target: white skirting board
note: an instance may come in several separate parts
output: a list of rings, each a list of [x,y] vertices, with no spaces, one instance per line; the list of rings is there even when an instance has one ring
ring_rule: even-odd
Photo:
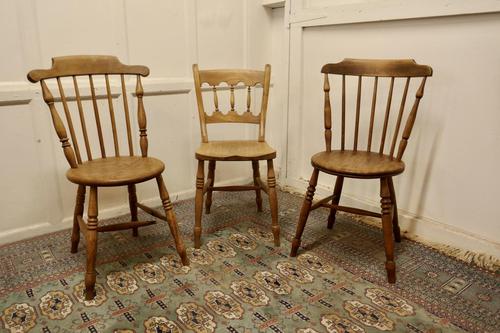
[[[469,262],[474,262],[486,268],[490,268],[500,263],[500,244],[496,242],[471,233],[464,230],[426,217],[418,216],[406,211],[402,210],[398,208],[399,224],[403,236],[418,241],[448,254]],[[380,207],[378,201],[369,201],[360,199],[346,194],[342,194],[342,205],[351,206],[376,212],[380,212]],[[302,179],[287,179],[286,186],[282,187],[285,190],[303,195],[305,194],[308,184],[308,180]],[[317,185],[314,199],[317,200],[333,194],[333,188],[319,184]],[[381,222],[377,223],[376,219],[363,217],[361,220],[381,227]]]

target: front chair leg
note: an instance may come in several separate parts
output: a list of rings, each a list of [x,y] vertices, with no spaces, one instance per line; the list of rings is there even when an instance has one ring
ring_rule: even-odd
[[[196,180],[196,186],[195,209],[195,216],[194,239],[194,247],[198,249],[201,245],[201,235],[202,229],[201,224],[203,203],[203,199],[204,193],[203,194],[204,182],[204,160],[198,160],[198,166]]]
[[[384,243],[386,258],[386,262],[385,264],[387,273],[388,283],[396,283],[396,277],[394,257],[394,245],[392,225],[392,219],[391,215],[392,211],[391,196],[389,183],[388,178],[381,178],[381,190],[380,188],[381,203],[382,223],[384,239]]]
[[[73,225],[71,239],[71,253],[76,253],[78,249],[78,246],[80,238],[80,229],[78,220],[78,216],[82,217],[84,208],[85,196],[86,188],[83,184],[78,186],[74,215]]]
[[[342,176],[337,176],[333,193],[332,204],[334,205],[338,205],[340,200],[343,185],[344,177]],[[328,229],[332,229],[335,222],[337,209],[331,207],[330,212],[328,219],[328,223],[327,227]]]
[[[260,177],[259,162],[258,160],[256,161],[252,161],[253,177],[254,185],[256,186],[260,186],[260,181],[259,183]],[[258,212],[262,212],[262,202],[261,189],[259,188],[255,190],[256,194],[256,198],[257,210]]]
[[[173,206],[169,198],[169,196],[161,174],[156,179],[158,186],[160,196],[170,230],[175,242],[176,249],[181,259],[183,265],[185,266],[189,265],[189,261],[186,252],[181,235],[180,235],[175,215],[173,211]]]
[[[395,241],[399,243],[401,242],[401,237],[399,224],[398,217],[398,211],[397,207],[396,196],[393,181],[391,176],[389,179],[388,177],[389,188],[391,196],[391,200],[393,205],[393,213],[392,224],[394,236]]]
[[[319,170],[315,168],[311,176],[300,213],[295,236],[292,242],[292,247],[290,255],[291,257],[295,257],[300,246],[301,240],[302,235],[307,221],[315,191],[316,186],[318,180]]]
[[[96,294],[95,288],[96,276],[95,268],[97,249],[97,227],[98,219],[97,221],[98,209],[98,200],[97,187],[93,186],[90,189],[88,212],[87,231],[86,236],[87,254],[87,258],[85,280],[85,300],[93,300]]]
[[[272,221],[272,231],[274,239],[274,245],[279,248],[280,244],[280,228],[278,220],[278,205],[276,189],[276,182],[274,170],[273,165],[273,160],[267,160],[268,172],[267,178],[268,184],[268,194],[271,213]]]
[[[209,161],[209,168],[207,178],[208,187],[207,188],[207,195],[205,201],[205,213],[210,215],[210,211],[212,203],[212,191],[211,187],[215,186],[214,185],[215,177],[215,173],[216,161],[212,161]]]
[[[129,204],[131,217],[131,221],[138,221],[138,214],[137,203],[136,188],[135,184],[130,184],[129,186],[128,184]],[[136,237],[138,236],[138,228],[133,228],[133,236]]]

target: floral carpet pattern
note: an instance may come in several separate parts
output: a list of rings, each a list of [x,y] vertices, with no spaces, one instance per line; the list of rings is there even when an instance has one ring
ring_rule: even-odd
[[[130,231],[98,234],[97,298],[89,302],[83,299],[85,250],[83,240],[77,254],[69,254],[70,231],[66,230],[6,245],[0,247],[0,332],[207,332],[346,332],[498,332],[500,327],[500,282],[499,275],[453,259],[407,239],[396,245],[398,281],[394,286],[386,283],[382,237],[380,229],[360,222],[347,215],[340,214],[333,230],[326,229],[327,210],[316,210],[310,215],[299,256],[293,259],[288,256],[302,197],[279,191],[281,235],[281,248],[273,247],[268,206],[262,213],[257,213],[253,194],[247,193],[215,193],[211,215],[203,215],[203,246],[198,250],[191,248],[194,211],[193,200],[178,202],[174,206],[191,262],[190,267],[183,267],[176,253],[166,224],[162,223],[142,229],[138,238],[133,238]],[[130,217],[124,216],[103,223],[127,221]]]

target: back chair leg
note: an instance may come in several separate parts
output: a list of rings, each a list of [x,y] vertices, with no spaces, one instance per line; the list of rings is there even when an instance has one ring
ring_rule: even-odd
[[[86,189],[84,185],[79,185],[77,191],[75,208],[74,212],[74,216],[72,232],[71,239],[71,253],[76,253],[78,249],[78,246],[80,238],[80,229],[78,220],[76,216],[83,216],[84,205],[85,199],[85,195]]]
[[[300,213],[295,236],[292,242],[292,246],[290,256],[295,257],[300,246],[301,242],[301,238],[307,221],[315,191],[318,179],[319,170],[315,168],[311,176]]]
[[[205,201],[205,213],[210,215],[210,211],[212,203],[212,191],[211,187],[215,186],[214,185],[215,177],[215,173],[216,161],[209,161],[209,167],[207,179],[207,186],[208,184],[207,191],[207,195]]]
[[[185,266],[189,265],[189,262],[183,242],[182,238],[179,232],[177,223],[175,215],[173,211],[173,206],[169,198],[169,195],[161,175],[159,175],[156,179],[158,186],[160,196],[170,230],[175,242],[176,249],[181,259],[183,265]]]
[[[399,243],[401,242],[401,237],[399,224],[398,215],[398,211],[397,207],[396,196],[393,181],[391,176],[388,180],[391,197],[391,199],[393,206],[393,211],[392,224],[394,236],[395,241]]]
[[[97,249],[97,226],[98,222],[97,218],[98,212],[98,201],[97,186],[91,186],[89,198],[88,213],[87,230],[86,235],[87,257],[85,280],[85,300],[93,300],[96,294],[95,290],[96,274],[95,268]]]
[[[129,204],[131,217],[131,221],[138,221],[138,212],[137,203],[136,188],[135,184],[130,184],[129,186],[128,184]],[[138,228],[133,228],[133,232],[132,233],[134,237],[138,237]]]
[[[267,160],[268,172],[267,176],[268,186],[268,192],[272,221],[272,231],[274,239],[274,245],[279,248],[280,245],[280,228],[278,220],[278,205],[276,189],[276,182],[273,164],[273,160]]]
[[[337,176],[334,188],[332,202],[333,205],[338,205],[340,200],[343,184],[344,180],[344,176]],[[330,208],[330,213],[328,219],[328,223],[327,227],[328,229],[332,229],[334,225],[336,217],[336,212],[338,211],[334,208]]]
[[[394,256],[394,245],[392,225],[392,219],[391,215],[392,211],[391,194],[390,189],[389,182],[388,178],[381,178],[381,184],[380,192],[381,200],[382,226],[383,228],[384,242],[386,258],[386,262],[385,264],[387,273],[388,283],[396,283],[396,278]]]
[[[196,180],[196,186],[195,209],[195,216],[194,239],[194,247],[198,249],[201,245],[201,235],[202,229],[201,224],[202,214],[203,200],[204,192],[203,194],[204,182],[204,160],[198,160],[198,166]]]
[[[252,161],[253,177],[254,185],[256,186],[260,186],[259,179],[260,181],[260,178],[259,161]],[[262,212],[262,199],[261,192],[260,188],[255,190],[256,194],[256,198],[257,210],[258,212]]]

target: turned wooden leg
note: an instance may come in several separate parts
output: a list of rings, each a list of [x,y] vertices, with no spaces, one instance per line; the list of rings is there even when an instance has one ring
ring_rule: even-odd
[[[128,185],[129,203],[130,210],[131,216],[131,221],[138,221],[138,214],[137,203],[136,188],[135,184],[130,184],[132,185]],[[133,236],[136,237],[138,236],[138,228],[133,228]]]
[[[335,184],[333,193],[332,204],[337,205],[339,204],[340,199],[344,180],[344,176],[337,176]],[[330,212],[328,219],[328,226],[327,224],[328,229],[332,229],[335,222],[337,209],[331,207]]]
[[[388,177],[389,188],[391,196],[391,199],[393,207],[393,212],[392,223],[394,238],[396,242],[400,243],[401,241],[400,226],[399,228],[398,212],[397,207],[396,196],[393,181],[391,176],[389,179]]]
[[[396,281],[395,267],[394,256],[394,245],[392,225],[392,219],[391,215],[392,211],[391,196],[389,183],[388,178],[381,178],[381,187],[380,191],[381,201],[382,225],[383,229],[385,252],[386,256],[386,262],[385,264],[387,273],[388,283],[395,283]]]
[[[280,244],[280,228],[278,220],[278,205],[276,189],[276,182],[273,164],[273,160],[267,160],[268,172],[267,176],[268,188],[268,194],[271,214],[272,220],[272,231],[274,239],[274,245],[279,248]]]
[[[318,179],[319,171],[318,169],[314,169],[310,179],[301,210],[295,236],[292,242],[292,246],[290,256],[294,258],[297,254],[298,248],[300,247],[301,239],[307,220],[309,214],[317,183]]]
[[[207,191],[207,195],[205,201],[205,213],[209,215],[211,207],[212,201],[212,192],[214,191],[210,188],[214,186],[215,174],[216,161],[209,161],[209,167],[207,179],[208,186]]]
[[[260,186],[259,179],[260,181],[260,178],[259,161],[252,161],[253,177],[255,187],[256,186]],[[258,212],[262,212],[262,199],[261,192],[260,188],[255,190],[256,194],[256,198],[257,210]]]
[[[173,206],[169,198],[169,195],[161,175],[159,175],[156,179],[158,186],[160,196],[170,230],[175,242],[176,249],[181,259],[183,265],[186,266],[190,264],[188,259],[183,241],[178,229],[176,218],[173,210]]]
[[[85,195],[86,189],[84,185],[79,185],[77,190],[76,201],[74,212],[74,216],[72,232],[71,239],[71,253],[76,253],[78,249],[78,246],[80,238],[80,229],[78,220],[76,216],[83,216],[84,205],[85,199]]]
[[[98,202],[97,187],[93,186],[90,189],[88,212],[87,231],[86,235],[87,257],[85,280],[85,299],[90,300],[94,299],[96,293],[95,291],[96,273],[95,269],[97,249],[97,228]]]
[[[198,249],[201,245],[201,233],[202,229],[201,224],[202,214],[203,198],[204,192],[203,194],[204,180],[204,160],[198,160],[198,166],[196,180],[196,186],[195,209],[195,216],[194,239],[194,247]]]

